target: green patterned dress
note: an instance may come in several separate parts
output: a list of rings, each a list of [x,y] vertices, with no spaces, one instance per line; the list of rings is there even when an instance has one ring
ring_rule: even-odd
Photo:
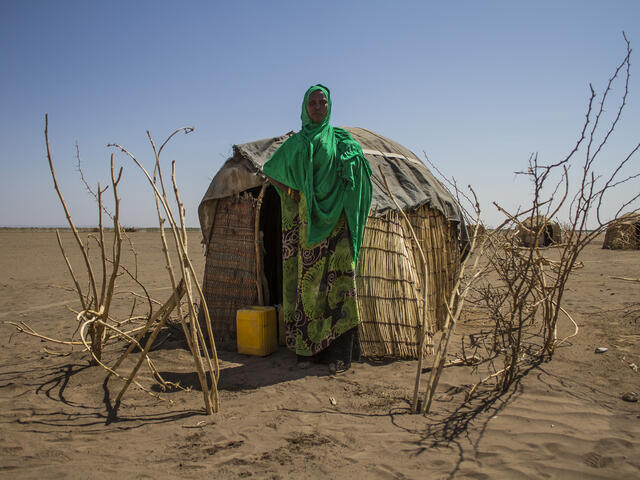
[[[306,201],[303,194],[298,202],[286,195],[281,195],[283,248],[283,308],[287,332],[286,341],[287,347],[301,356],[313,356],[322,351],[342,335],[357,327],[359,320],[359,312],[357,307],[354,257],[352,243],[346,218],[343,212],[329,236],[320,242],[309,246],[302,240],[308,238],[307,231],[308,226]]]

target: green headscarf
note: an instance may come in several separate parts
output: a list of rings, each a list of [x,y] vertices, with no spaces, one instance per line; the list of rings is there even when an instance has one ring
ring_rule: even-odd
[[[334,228],[343,210],[346,215],[352,239],[355,261],[357,262],[365,223],[367,219],[372,196],[371,168],[362,151],[361,147],[345,129],[330,126],[331,102],[329,89],[321,84],[309,87],[303,99],[301,116],[302,126],[301,130],[289,138],[272,156],[263,168],[264,173],[269,177],[303,193],[306,199],[308,223],[308,244],[315,244],[325,239]],[[310,94],[317,90],[323,91],[328,102],[328,111],[321,123],[315,123],[309,118],[306,107]]]

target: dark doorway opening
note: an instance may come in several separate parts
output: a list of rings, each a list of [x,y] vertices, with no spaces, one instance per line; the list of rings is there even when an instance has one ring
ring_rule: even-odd
[[[282,304],[282,237],[281,214],[281,205],[279,195],[274,187],[270,185],[267,188],[264,195],[260,215],[259,228],[263,235],[263,264],[268,292],[268,304],[273,305]],[[265,292],[265,301],[267,301],[267,292]]]
[[[544,229],[543,236],[543,246],[549,246],[553,244],[554,243],[553,238],[553,229],[551,225],[547,224]]]

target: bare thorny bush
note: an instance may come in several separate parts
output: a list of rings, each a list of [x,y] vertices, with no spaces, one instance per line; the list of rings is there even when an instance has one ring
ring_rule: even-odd
[[[445,362],[449,342],[457,321],[461,316],[475,332],[463,338],[461,356],[466,363],[489,365],[488,375],[469,389],[467,398],[471,398],[479,386],[491,382],[498,391],[506,391],[521,374],[532,365],[550,359],[558,347],[568,339],[578,334],[578,325],[561,305],[571,273],[581,266],[578,257],[585,247],[627,211],[637,211],[638,188],[632,189],[622,201],[616,201],[613,215],[604,218],[605,206],[611,211],[611,194],[625,194],[619,188],[639,179],[640,173],[631,167],[631,162],[640,147],[640,143],[631,147],[625,156],[607,165],[611,173],[604,174],[603,155],[626,107],[629,89],[631,47],[625,34],[626,53],[599,97],[591,85],[585,120],[576,143],[568,154],[558,162],[547,165],[539,163],[537,155],[531,155],[526,171],[515,173],[529,178],[532,190],[531,204],[513,213],[494,202],[495,206],[506,218],[496,229],[486,230],[483,226],[479,204],[472,189],[470,197],[460,190],[455,180],[445,180],[455,192],[465,212],[468,224],[473,224],[469,254],[463,263],[459,283],[452,294],[449,313],[435,358],[421,411],[428,412],[436,385]],[[561,214],[566,216],[562,242],[546,247],[542,246],[550,230],[550,221]],[[563,319],[574,328],[573,334],[559,339],[558,326]],[[621,83],[620,96],[616,98],[613,92]],[[605,120],[606,112],[613,112],[611,120]]]
[[[159,396],[134,379],[145,360],[161,390],[184,388],[177,384],[164,380],[149,355],[151,349],[158,335],[167,324],[175,310],[193,359],[203,395],[205,409],[210,415],[219,409],[218,387],[219,367],[206,302],[188,253],[185,213],[175,176],[175,162],[172,162],[171,183],[175,208],[171,204],[162,171],[160,160],[162,151],[172,137],[180,132],[189,133],[194,129],[187,127],[176,130],[157,148],[149,132],[147,136],[154,153],[153,174],[149,174],[137,158],[120,145],[110,144],[131,159],[146,178],[153,191],[159,225],[159,233],[172,293],[164,303],[154,300],[138,278],[137,256],[133,243],[120,223],[120,200],[118,189],[122,176],[122,166],[116,174],[113,153],[110,159],[111,175],[110,184],[104,188],[98,183],[95,192],[86,181],[81,168],[79,150],[77,154],[79,172],[85,187],[96,201],[98,213],[97,234],[90,234],[84,242],[74,223],[56,177],[48,136],[48,116],[45,116],[45,136],[48,162],[54,185],[84,265],[84,275],[75,272],[57,229],[58,243],[78,296],[80,311],[74,311],[80,340],[61,340],[42,335],[25,322],[9,322],[20,331],[47,341],[69,346],[80,345],[89,353],[92,363],[107,370],[106,383],[112,375],[125,382],[116,399],[116,409],[131,383],[154,396]],[[141,351],[130,374],[124,376],[116,371],[136,347]],[[116,352],[122,349],[122,342],[129,345],[112,365],[108,365],[104,355],[106,347],[114,344]],[[123,263],[123,242],[125,238],[133,258],[133,266]],[[113,214],[106,208],[103,196],[110,187],[113,198]],[[118,288],[124,275],[130,283],[140,288],[138,292]],[[203,312],[207,332],[202,332],[198,318],[198,302]],[[111,218],[112,234],[105,235],[104,214]],[[90,253],[90,245],[97,247],[99,260],[96,268],[95,256]],[[165,223],[169,225],[169,242],[165,233]],[[172,262],[171,250],[175,250],[176,265]],[[146,305],[140,314],[140,305]],[[208,351],[207,342],[212,350]]]

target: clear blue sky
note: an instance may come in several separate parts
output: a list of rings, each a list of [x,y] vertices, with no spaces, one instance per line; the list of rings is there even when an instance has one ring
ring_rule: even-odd
[[[572,148],[583,121],[591,82],[600,92],[625,53],[623,29],[637,52],[640,47],[640,1],[397,1],[339,1],[315,2],[285,1],[66,1],[0,0],[0,226],[46,226],[66,224],[47,167],[43,134],[45,113],[49,113],[49,131],[58,178],[77,225],[93,225],[98,220],[94,203],[83,188],[76,170],[75,141],[79,144],[85,175],[91,184],[108,182],[109,143],[121,143],[149,167],[153,160],[144,131],[149,130],[158,142],[179,126],[195,126],[194,134],[174,138],[163,157],[175,161],[189,226],[198,226],[197,207],[213,176],[231,152],[231,145],[298,130],[301,97],[308,86],[319,82],[330,87],[333,98],[333,124],[366,127],[401,143],[420,155],[424,152],[447,174],[474,186],[482,201],[486,221],[493,225],[502,218],[491,206],[492,200],[511,208],[528,200],[527,182],[512,173],[525,168],[530,154],[537,151],[542,162],[556,161]],[[125,169],[121,193],[124,225],[157,226],[153,197],[140,172],[123,156],[116,159]],[[640,72],[634,68],[632,55],[631,95],[622,125],[603,161],[612,163],[640,140]]]

